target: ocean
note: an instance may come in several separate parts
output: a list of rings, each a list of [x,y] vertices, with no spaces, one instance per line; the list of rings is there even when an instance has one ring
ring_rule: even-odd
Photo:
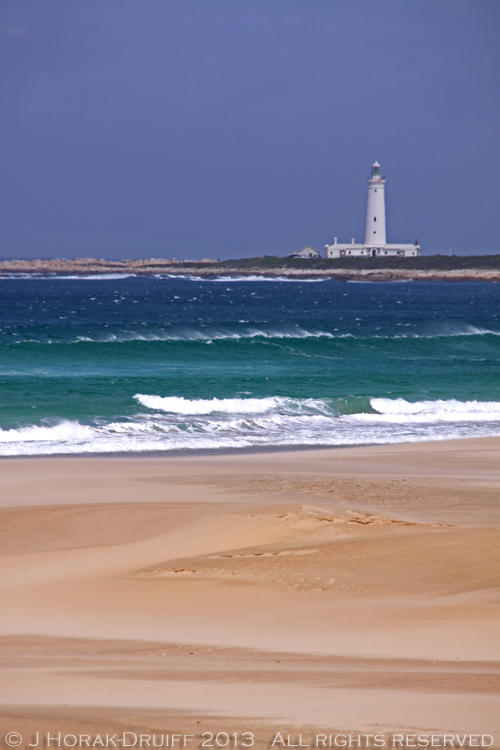
[[[80,278],[23,276],[0,277],[0,456],[211,450],[279,446],[328,446],[391,443],[500,435],[500,285],[489,283],[412,282],[376,283],[250,278],[142,277],[119,275]]]

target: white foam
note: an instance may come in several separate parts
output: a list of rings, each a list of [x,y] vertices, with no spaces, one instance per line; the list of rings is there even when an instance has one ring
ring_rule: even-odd
[[[192,341],[206,342],[230,340],[234,341],[260,338],[272,340],[327,339],[345,339],[352,338],[360,341],[381,340],[450,338],[464,336],[483,336],[487,335],[500,336],[500,332],[488,329],[476,328],[469,326],[464,329],[447,332],[432,333],[398,333],[391,336],[383,335],[361,336],[350,333],[331,333],[323,330],[313,331],[301,328],[290,328],[286,330],[271,329],[267,330],[254,327],[243,328],[238,331],[184,329],[175,331],[159,330],[146,332],[134,331],[122,331],[115,333],[103,333],[98,336],[81,335],[70,341],[46,339],[20,339],[5,342],[6,345],[17,345],[26,343],[61,344],[61,345],[84,342],[101,344],[118,343],[126,343],[135,341],[152,342],[175,342]]]
[[[500,336],[500,331],[496,331],[484,328],[480,328],[470,325],[466,325],[462,327],[449,327],[445,330],[429,332],[412,332],[403,333],[399,332],[392,335],[381,335],[377,334],[357,336],[360,340],[380,339],[378,340],[419,339],[452,338],[458,337],[481,336],[487,335]]]
[[[111,273],[93,274],[71,275],[48,273],[10,273],[0,278],[19,279],[54,280],[119,280],[137,276],[133,273]]]
[[[271,411],[258,415],[225,415],[221,413],[213,417],[202,414],[192,415],[157,414],[148,419],[147,415],[137,415],[134,421],[125,421],[90,427],[74,422],[65,422],[49,427],[32,426],[0,432],[0,455],[34,455],[162,451],[239,448],[254,446],[272,446],[385,444],[495,435],[500,435],[500,422],[418,423],[367,422],[348,416],[337,417],[333,414],[286,414]]]
[[[370,403],[375,412],[341,415],[335,409],[336,402],[317,399],[294,399],[282,397],[217,399],[193,399],[137,394],[136,399],[141,405],[154,411],[136,414],[133,418],[104,424],[86,425],[66,420],[54,425],[29,425],[16,429],[0,430],[0,455],[45,455],[61,453],[103,453],[240,448],[254,446],[383,444],[500,435],[500,402],[422,401],[413,403],[402,399],[373,398]]]
[[[162,279],[182,279],[190,281],[207,281],[204,277],[197,276],[193,274],[155,274],[153,278]]]
[[[47,427],[32,425],[17,429],[2,430],[0,427],[0,443],[14,443],[54,441],[61,442],[70,442],[76,440],[86,440],[93,437],[93,432],[92,428],[82,425],[77,422],[67,421],[63,421],[56,425]]]
[[[310,331],[298,328],[285,331],[274,330],[267,331],[254,328],[250,328],[240,332],[236,332],[216,330],[212,331],[188,330],[176,332],[161,331],[142,333],[134,331],[104,334],[99,338],[91,338],[87,336],[79,336],[73,343],[85,342],[104,343],[122,343],[134,341],[146,341],[150,342],[163,341],[181,342],[186,341],[201,341],[206,342],[222,340],[241,340],[258,338],[271,339],[344,338],[352,337],[351,333],[337,336],[325,331]],[[42,343],[51,343],[46,341]]]
[[[329,277],[313,278],[308,279],[278,276],[248,275],[250,276],[223,276],[215,278],[199,279],[214,282],[278,282],[313,283],[328,281],[330,281]]]
[[[181,397],[164,397],[153,395],[136,394],[134,398],[148,408],[173,413],[188,415],[204,415],[213,413],[246,414],[261,414],[273,410],[290,400],[277,397],[271,397],[259,399],[219,399],[215,398],[207,400],[202,399],[192,400]]]
[[[500,421],[500,402],[485,402],[471,401],[463,402],[453,399],[445,400],[409,402],[404,399],[371,398],[369,403],[378,414],[358,414],[356,418],[371,421],[385,421],[401,423],[422,422],[469,422]]]
[[[71,275],[63,276],[64,275],[50,276],[49,278],[53,279],[70,280],[119,280],[134,277],[137,275],[133,273],[104,273],[102,274]]]
[[[14,280],[46,278],[46,276],[41,274],[31,273],[1,272],[0,279],[5,280],[7,279]]]
[[[99,343],[121,343],[133,341],[170,341],[174,342],[187,341],[196,341],[241,340],[258,338],[269,339],[301,339],[318,338],[336,339],[355,338],[361,341],[369,341],[373,339],[386,340],[409,339],[428,339],[467,336],[478,336],[489,335],[500,336],[500,332],[487,329],[482,329],[468,326],[463,329],[436,333],[397,333],[391,336],[383,335],[360,336],[349,333],[333,333],[321,330],[313,331],[297,327],[283,330],[252,327],[242,327],[238,332],[218,329],[211,330],[186,329],[174,331],[159,330],[146,332],[132,331],[122,331],[118,333],[109,333],[93,338],[86,336],[80,336],[71,343],[84,341]],[[41,343],[53,343],[48,340]]]
[[[422,338],[426,339],[439,338],[448,338],[474,336],[492,335],[499,336],[500,332],[484,328],[480,328],[470,325],[465,325],[463,326],[449,326],[438,332],[422,333],[398,334],[393,338]]]
[[[471,325],[467,325],[462,328],[450,328],[450,330],[435,335],[441,337],[471,336],[481,335],[491,335],[500,336],[500,332],[491,330],[490,329],[480,328]]]

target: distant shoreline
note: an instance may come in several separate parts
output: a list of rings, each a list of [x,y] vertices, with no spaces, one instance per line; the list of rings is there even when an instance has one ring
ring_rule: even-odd
[[[160,259],[134,260],[111,260],[83,258],[73,260],[61,259],[8,260],[0,261],[0,277],[13,274],[66,275],[82,276],[113,274],[134,274],[142,277],[163,274],[175,276],[192,275],[208,277],[233,276],[261,276],[265,278],[322,279],[328,278],[345,281],[483,281],[500,282],[500,255],[480,256],[441,256],[437,255],[414,258],[315,260],[270,257],[220,261],[176,261]]]

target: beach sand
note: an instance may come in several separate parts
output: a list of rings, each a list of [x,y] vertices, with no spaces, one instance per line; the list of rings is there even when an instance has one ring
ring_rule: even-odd
[[[1,630],[0,728],[22,733],[24,748],[36,732],[88,733],[194,734],[190,747],[200,747],[202,732],[239,732],[229,746],[244,746],[241,731],[254,732],[257,747],[268,747],[278,731],[312,745],[317,734],[402,732],[488,734],[500,745],[499,674],[500,645],[498,612],[500,496],[500,437],[403,445],[180,457],[98,457],[5,459],[0,462],[0,564]]]

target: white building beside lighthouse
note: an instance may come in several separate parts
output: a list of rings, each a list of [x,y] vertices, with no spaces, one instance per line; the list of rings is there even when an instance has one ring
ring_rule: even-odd
[[[334,244],[325,246],[326,258],[336,258],[348,256],[382,257],[387,256],[420,256],[420,247],[417,240],[414,244],[387,244],[386,239],[385,204],[385,179],[381,176],[380,163],[376,162],[372,165],[370,177],[368,179],[368,191],[365,235],[364,244],[356,244],[353,238],[349,244],[338,243],[335,237]]]

